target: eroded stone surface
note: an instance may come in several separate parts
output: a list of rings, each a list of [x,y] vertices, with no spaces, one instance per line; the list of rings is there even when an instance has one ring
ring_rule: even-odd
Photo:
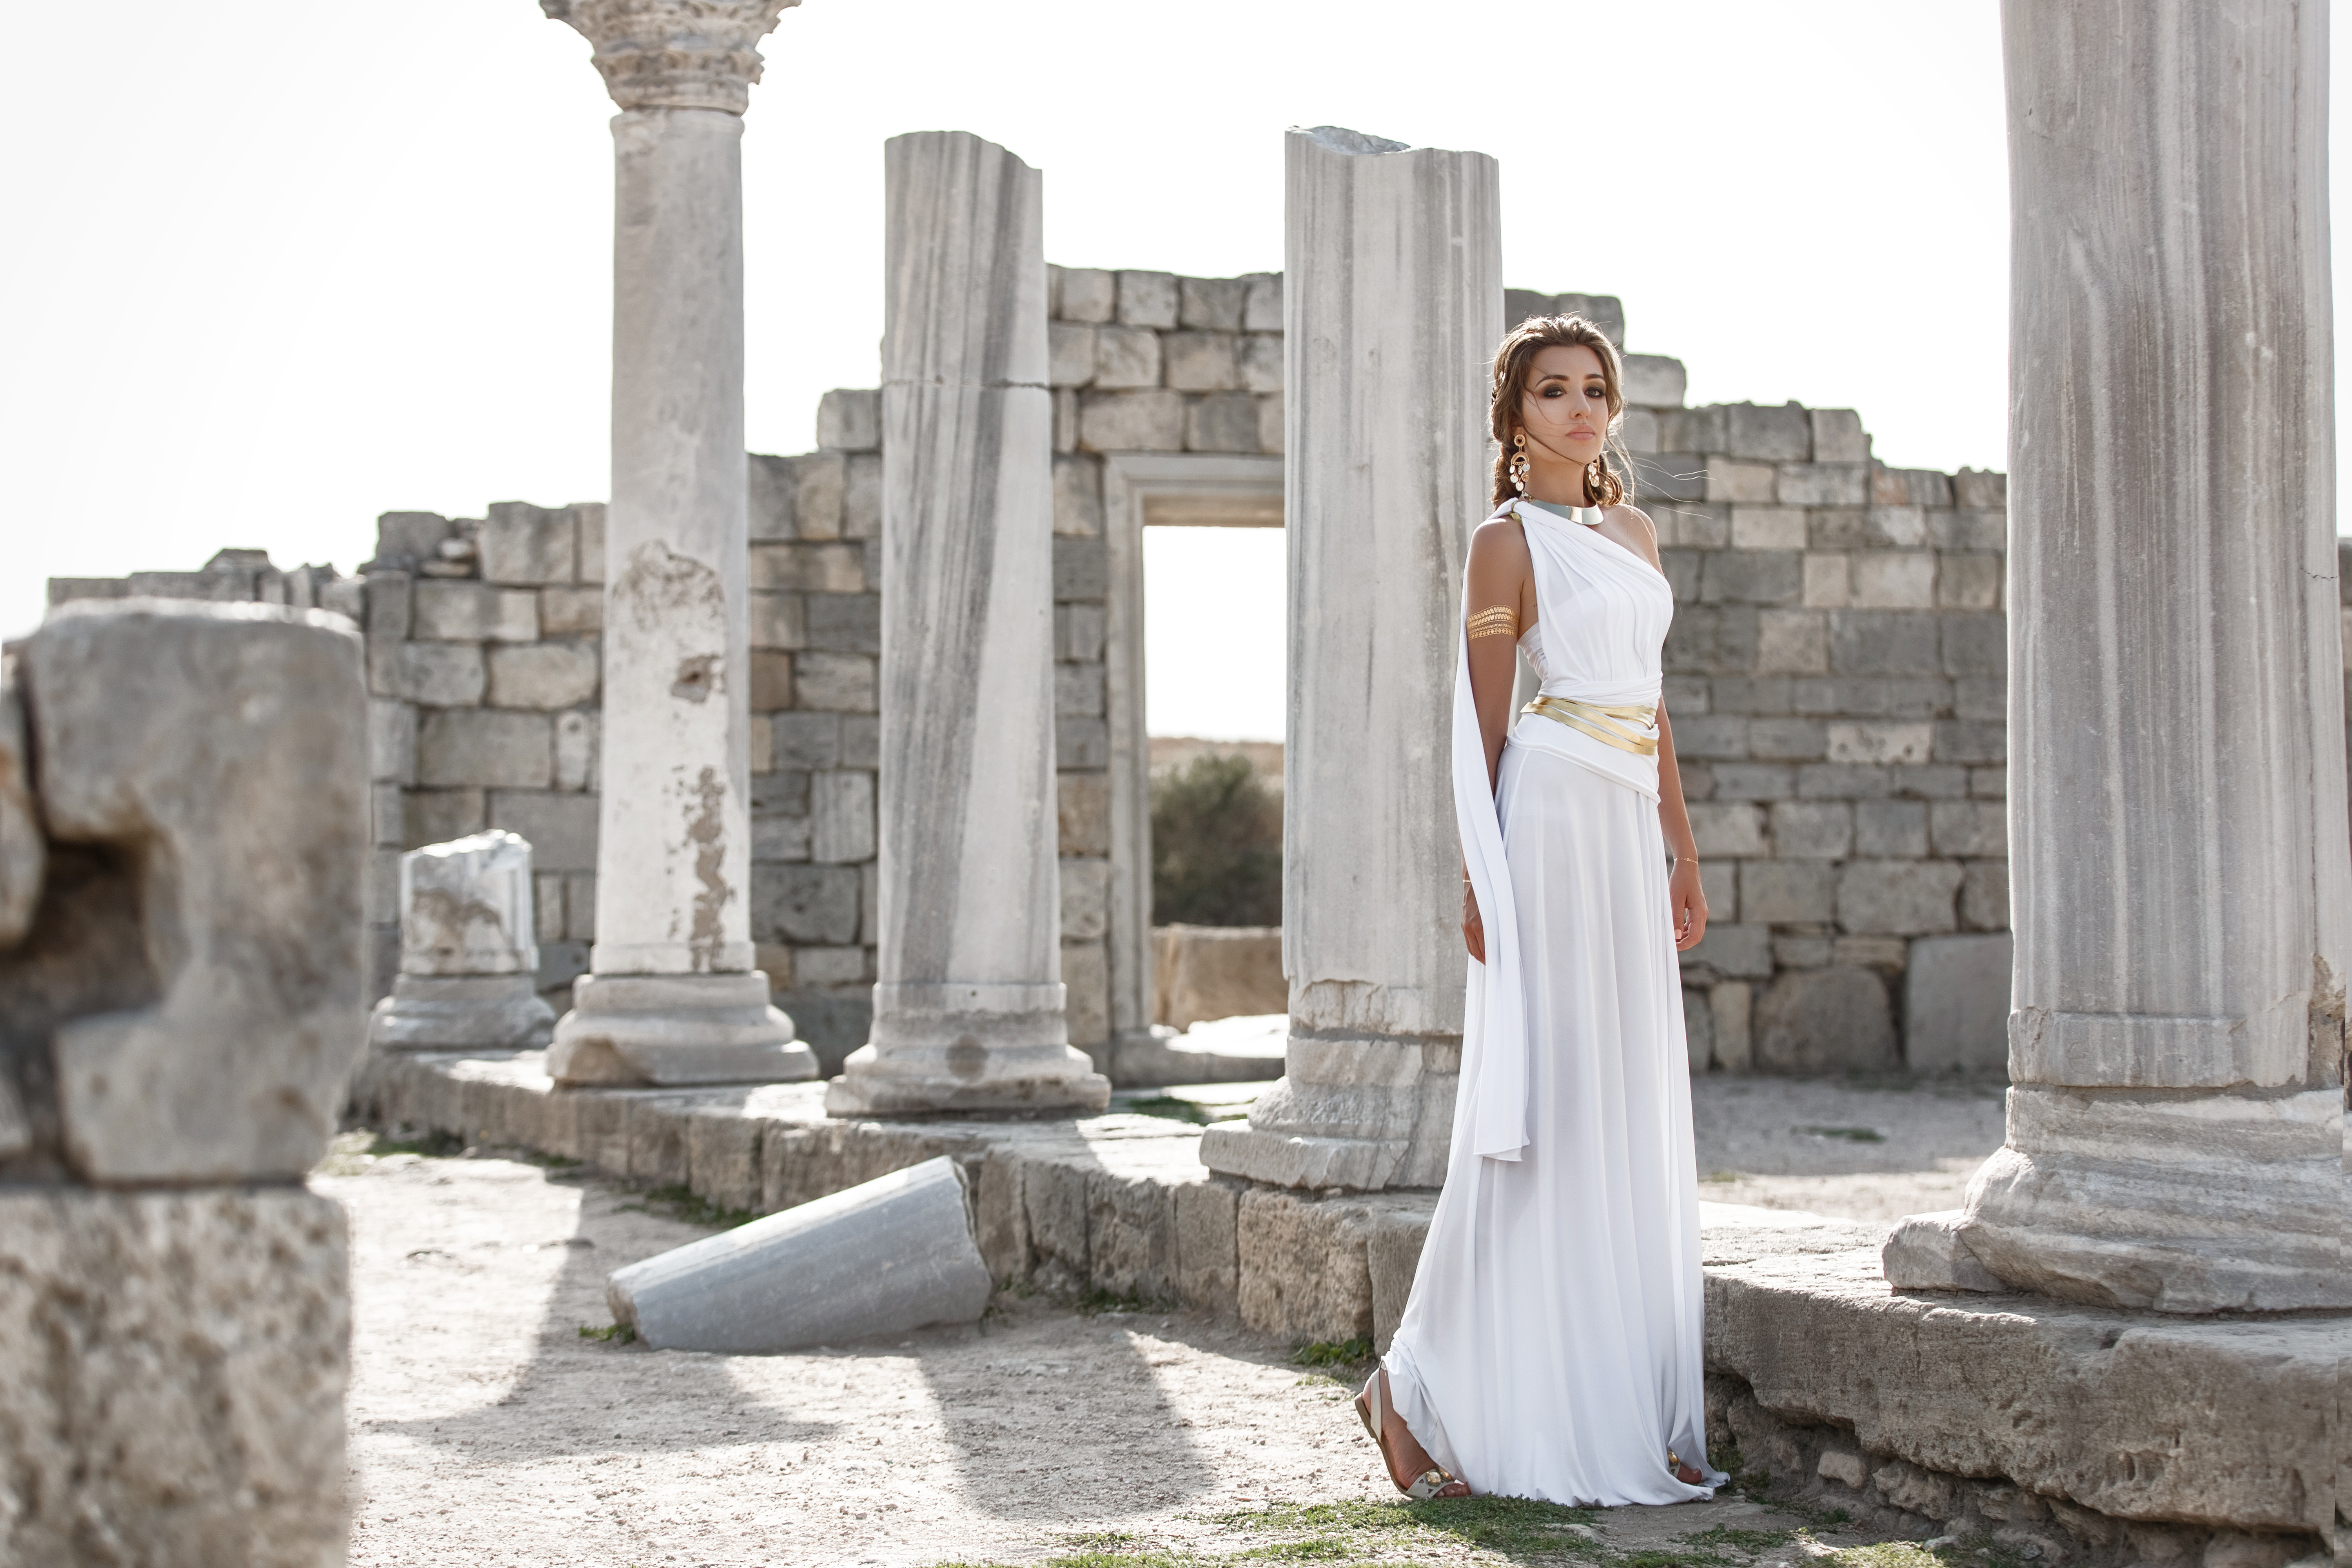
[[[47,854],[33,796],[23,704],[14,677],[13,659],[0,666],[0,951],[17,943],[29,929]]]
[[[333,1201],[292,1188],[121,1194],[57,1188],[0,1192],[0,1560],[36,1568],[96,1563],[175,1563],[198,1568],[320,1568],[342,1562],[345,1531],[343,1396],[348,1371],[348,1268],[342,1209]]]
[[[1782,1419],[1847,1426],[1864,1451],[1950,1476],[2000,1476],[2113,1519],[2230,1523],[2242,1529],[2289,1531],[2324,1530],[2333,1515],[2335,1383],[2352,1319],[2326,1315],[2200,1321],[2056,1304],[2035,1297],[1895,1293],[1882,1277],[1877,1228],[1705,1205],[1708,1367],[1743,1378],[1761,1405]]]
[[[215,1181],[300,1176],[323,1152],[364,1026],[362,998],[362,880],[368,847],[366,708],[359,639],[344,617],[310,609],[131,599],[62,605],[26,644],[22,667],[38,756],[38,792],[51,840],[93,848],[77,908],[93,922],[126,918],[115,877],[128,878],[135,934],[61,931],[50,963],[11,1011],[44,1012],[54,1031],[55,1096],[64,1152],[79,1173],[100,1182]],[[100,1010],[96,1003],[152,970],[154,1005]],[[117,977],[86,972],[96,953],[139,952]]]

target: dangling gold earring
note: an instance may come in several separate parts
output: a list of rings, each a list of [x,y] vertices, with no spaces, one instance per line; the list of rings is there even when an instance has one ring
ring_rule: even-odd
[[[1510,481],[1517,493],[1523,497],[1527,490],[1527,477],[1528,469],[1528,461],[1525,449],[1527,440],[1523,430],[1514,435],[1514,453],[1508,467]]]
[[[1598,456],[1588,464],[1584,475],[1584,480],[1588,503],[1596,506],[1601,504],[1603,493],[1602,481],[1605,472],[1601,458]]]

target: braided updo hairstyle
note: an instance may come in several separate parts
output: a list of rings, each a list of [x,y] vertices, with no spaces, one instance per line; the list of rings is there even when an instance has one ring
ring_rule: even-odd
[[[1587,468],[1585,479],[1589,502],[1606,508],[1624,503],[1633,497],[1632,462],[1621,438],[1623,405],[1622,366],[1617,350],[1600,328],[1579,315],[1530,317],[1507,334],[1495,358],[1490,409],[1490,431],[1499,447],[1493,470],[1493,503],[1499,509],[1517,496],[1509,477],[1514,437],[1520,428],[1519,408],[1529,367],[1538,352],[1551,346],[1586,346],[1593,351],[1601,363],[1608,415],[1603,452]]]

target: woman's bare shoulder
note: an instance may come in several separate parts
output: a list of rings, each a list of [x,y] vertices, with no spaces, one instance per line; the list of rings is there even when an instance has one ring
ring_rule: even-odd
[[[1619,521],[1641,545],[1643,553],[1652,564],[1663,569],[1658,552],[1657,531],[1651,519],[1643,510],[1629,503],[1610,510],[1612,518]]]
[[[1506,566],[1529,560],[1524,527],[1516,512],[1507,511],[1489,518],[1476,527],[1472,536],[1470,560],[1474,567],[1491,565]]]

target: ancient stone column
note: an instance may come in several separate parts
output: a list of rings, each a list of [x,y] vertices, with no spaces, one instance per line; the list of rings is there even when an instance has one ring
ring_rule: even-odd
[[[1286,1077],[1253,1109],[1247,1127],[1209,1128],[1202,1157],[1212,1169],[1276,1184],[1367,1189],[1442,1183],[1458,1077],[1466,963],[1459,932],[1459,854],[1448,759],[1462,574],[1470,531],[1486,515],[1487,367],[1503,331],[1497,167],[1486,154],[1421,149],[1328,127],[1288,134],[1284,328],[1290,694],[1286,759],[1284,952],[1290,1014]]]
[[[872,1033],[827,1092],[832,1115],[957,1110],[1100,1110],[1109,1085],[1068,1042],[1060,971],[1052,650],[1051,426],[1040,174],[1003,149],[963,132],[919,132],[887,142],[877,970]]]
[[[549,1072],[560,1081],[686,1083],[812,1078],[816,1065],[755,967],[749,927],[747,479],[744,453],[740,121],[761,65],[756,45],[793,0],[541,0],[547,13],[582,31],[617,105],[611,497],[607,513],[596,943],[550,1051]]]
[[[1958,1237],[2001,1281],[2073,1300],[2172,1311],[2352,1306],[2339,1226],[2344,1208],[2340,1084],[2352,897],[2336,571],[2326,129],[2327,13],[2322,0],[2251,0],[2232,7],[2008,5],[2004,11],[2012,191],[2010,644],[2011,867],[2016,954],[2007,1144],[1972,1181]]]

